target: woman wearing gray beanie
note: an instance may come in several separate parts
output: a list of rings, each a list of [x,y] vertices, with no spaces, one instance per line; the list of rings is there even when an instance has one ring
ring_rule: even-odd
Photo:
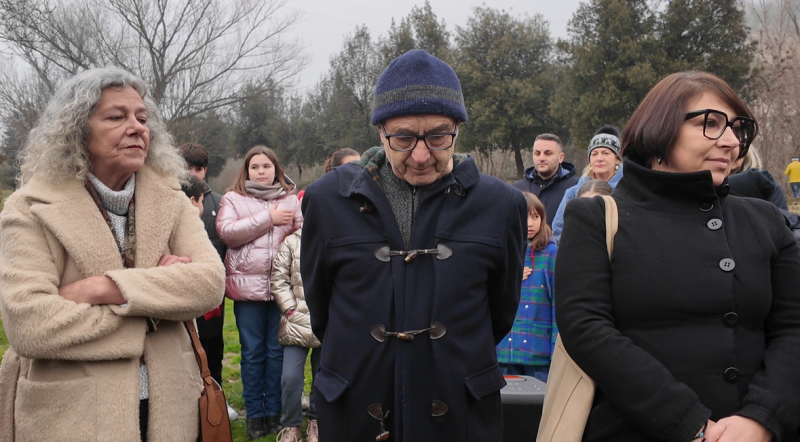
[[[616,127],[608,125],[600,128],[590,141],[588,148],[589,165],[585,168],[582,176],[576,185],[566,191],[553,221],[552,230],[556,239],[560,239],[564,218],[564,211],[568,202],[577,196],[578,190],[585,182],[592,180],[602,180],[607,182],[613,190],[621,179],[623,175],[620,153],[620,133]]]

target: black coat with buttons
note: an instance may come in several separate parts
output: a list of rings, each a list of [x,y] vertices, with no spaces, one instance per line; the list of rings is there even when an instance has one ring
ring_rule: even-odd
[[[506,385],[496,359],[495,345],[510,331],[518,305],[525,246],[527,206],[521,193],[495,178],[480,174],[472,158],[460,161],[420,203],[414,217],[409,249],[443,249],[443,254],[421,254],[406,262],[407,256],[383,253],[405,249],[394,215],[384,193],[367,169],[355,164],[342,165],[308,187],[303,200],[304,220],[301,270],[314,333],[322,342],[321,364],[315,380],[320,440],[335,442],[374,441],[381,431],[381,423],[367,411],[373,406],[383,414],[389,442],[462,441],[488,442],[501,440],[502,426],[500,390]],[[439,333],[424,332],[405,339],[382,332],[406,332],[426,329],[434,323],[442,324]]]
[[[707,420],[739,415],[756,420],[776,435],[775,441],[797,441],[796,429],[800,420],[800,251],[777,208],[765,201],[728,195],[728,185],[714,187],[710,172],[684,174],[657,172],[625,160],[625,175],[612,194],[619,208],[619,229],[610,263],[606,250],[603,199],[573,199],[566,208],[565,224],[555,268],[555,293],[557,322],[566,350],[598,386],[583,441],[689,442]]]

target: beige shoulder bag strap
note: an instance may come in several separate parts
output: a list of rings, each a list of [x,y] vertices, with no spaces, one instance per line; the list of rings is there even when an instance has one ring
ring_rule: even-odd
[[[537,435],[537,442],[581,442],[594,398],[595,386],[593,381],[572,359],[566,351],[559,335],[557,339],[551,363],[540,425]],[[614,245],[614,238],[618,229],[618,210],[615,200],[610,196],[603,196],[605,208],[606,242],[608,254],[610,261]]]
[[[614,244],[614,239],[618,229],[618,209],[615,200],[609,195],[602,196],[605,203],[605,213],[606,235],[606,242],[609,259],[610,260],[613,252]]]

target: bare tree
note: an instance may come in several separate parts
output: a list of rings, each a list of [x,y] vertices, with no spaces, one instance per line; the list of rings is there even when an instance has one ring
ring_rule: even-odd
[[[800,154],[800,81],[800,0],[749,0],[748,12],[754,39],[757,43],[754,67],[758,74],[756,83],[752,85],[756,94],[757,98],[752,104],[759,122],[760,132],[757,144],[768,169],[784,184],[784,188],[789,189],[783,171],[790,158]]]
[[[51,91],[62,78],[91,67],[116,65],[142,76],[150,86],[152,95],[168,122],[192,118],[209,111],[227,107],[247,99],[247,94],[260,93],[275,86],[290,83],[306,62],[297,42],[285,40],[285,32],[300,18],[296,12],[284,11],[285,0],[0,0],[0,41],[6,42],[14,55],[34,75],[26,80]],[[6,72],[1,89],[11,90],[25,82],[16,81]],[[0,92],[0,107],[14,106],[4,93]]]

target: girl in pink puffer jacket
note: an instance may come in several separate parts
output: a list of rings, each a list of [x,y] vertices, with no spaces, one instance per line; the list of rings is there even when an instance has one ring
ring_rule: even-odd
[[[271,293],[270,278],[274,259],[284,238],[299,228],[303,221],[299,201],[295,194],[295,185],[284,173],[274,152],[265,146],[256,146],[248,151],[234,185],[222,198],[216,222],[216,228],[221,240],[228,248],[225,261],[226,271],[226,296],[234,300],[234,308],[241,347],[241,372],[247,419],[247,435],[252,440],[280,431],[281,397],[281,376],[283,361],[283,349],[277,341],[280,313]]]

